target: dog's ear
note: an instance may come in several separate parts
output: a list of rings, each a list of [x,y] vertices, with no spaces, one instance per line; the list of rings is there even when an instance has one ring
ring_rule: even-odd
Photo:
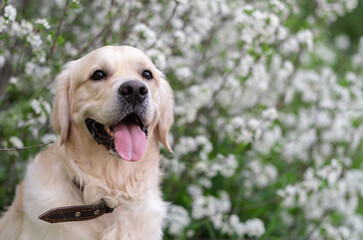
[[[51,124],[56,132],[60,137],[60,145],[64,144],[68,138],[70,126],[70,110],[69,95],[71,76],[72,62],[66,64],[62,71],[56,78],[56,93],[55,98],[53,104],[53,108]]]
[[[173,122],[174,116],[173,112],[174,100],[172,90],[164,75],[160,72],[159,74],[160,78],[160,84],[159,88],[160,94],[160,114],[159,121],[156,128],[158,133],[159,140],[165,147],[168,151],[172,152],[172,150],[169,144],[168,139],[168,134],[171,126]]]

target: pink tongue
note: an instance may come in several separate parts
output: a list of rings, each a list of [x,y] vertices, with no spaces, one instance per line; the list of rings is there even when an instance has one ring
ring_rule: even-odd
[[[124,160],[131,161],[136,161],[140,159],[144,154],[146,147],[146,135],[136,123],[130,122],[126,123],[121,121],[118,125],[113,126],[115,147],[118,153]]]

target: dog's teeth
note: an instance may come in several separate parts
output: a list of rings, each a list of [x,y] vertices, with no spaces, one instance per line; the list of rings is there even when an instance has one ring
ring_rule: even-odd
[[[110,128],[111,127],[105,127],[105,130],[109,136],[114,137],[114,133],[113,132]]]

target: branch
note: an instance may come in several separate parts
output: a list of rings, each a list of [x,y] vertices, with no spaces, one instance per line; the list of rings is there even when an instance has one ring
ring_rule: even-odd
[[[148,48],[152,48],[156,45],[162,34],[163,33],[169,29],[171,25],[171,21],[175,15],[178,7],[179,5],[179,4],[177,1],[176,4],[173,9],[172,13],[168,19],[166,20],[166,24],[165,24],[163,29],[159,32],[155,40]]]
[[[49,142],[51,143],[46,143],[35,145],[30,146],[26,147],[18,148],[3,148],[1,149],[0,147],[0,152],[3,151],[21,151],[33,148],[37,148],[45,146],[50,144],[54,142]]]
[[[120,44],[123,45],[125,41],[128,37],[130,29],[132,29],[131,26],[131,18],[132,16],[136,16],[138,15],[140,11],[139,9],[135,7],[134,9],[133,4],[133,0],[130,0],[130,9],[128,12],[127,16],[124,21],[123,19],[121,22],[121,30],[119,34],[120,36]],[[150,4],[149,1],[144,1],[146,2],[143,6],[144,8],[148,8]]]
[[[102,37],[105,33],[109,32],[110,27],[111,27],[114,22],[119,16],[124,6],[124,2],[118,9],[116,13],[110,20],[107,24],[103,26],[103,27],[97,35],[93,38],[92,38],[90,42],[88,42],[86,46],[82,47],[78,50],[78,53],[79,55],[83,53],[89,49],[90,47],[94,45],[96,41]],[[110,8],[109,13],[111,13],[111,9]]]
[[[67,10],[68,10],[70,4],[70,0],[67,0],[67,1],[64,8],[62,17],[61,17],[57,30],[53,43],[51,47],[51,49],[47,57],[48,60],[53,54],[56,46],[56,45],[58,38],[60,35],[65,18]]]

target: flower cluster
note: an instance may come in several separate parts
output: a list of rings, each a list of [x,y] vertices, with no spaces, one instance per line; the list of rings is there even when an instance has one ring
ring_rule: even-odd
[[[363,196],[363,189],[361,183],[363,179],[363,173],[362,169],[350,169],[343,173],[344,164],[333,158],[330,164],[319,169],[308,168],[305,172],[303,181],[293,185],[289,185],[284,189],[277,192],[283,200],[282,203],[286,210],[295,208],[300,209],[306,220],[310,220],[307,226],[313,239],[322,239],[326,238],[343,239],[361,239],[363,236],[363,232],[360,226],[363,224],[363,217],[357,213],[359,203],[359,199]],[[288,224],[292,224],[292,216],[285,212],[284,220],[288,222]],[[337,217],[341,220],[337,225],[336,221]]]
[[[246,223],[241,222],[238,216],[234,214],[228,216],[228,212],[231,210],[230,199],[228,193],[223,191],[219,193],[220,197],[209,196],[205,196],[202,189],[194,185],[189,185],[188,192],[191,196],[193,200],[192,207],[192,217],[198,220],[206,217],[210,218],[215,229],[219,230],[223,233],[231,236],[236,235],[241,238],[246,235],[250,237],[258,237],[262,236],[265,231],[264,225],[262,221],[258,219],[251,219],[245,222]]]

